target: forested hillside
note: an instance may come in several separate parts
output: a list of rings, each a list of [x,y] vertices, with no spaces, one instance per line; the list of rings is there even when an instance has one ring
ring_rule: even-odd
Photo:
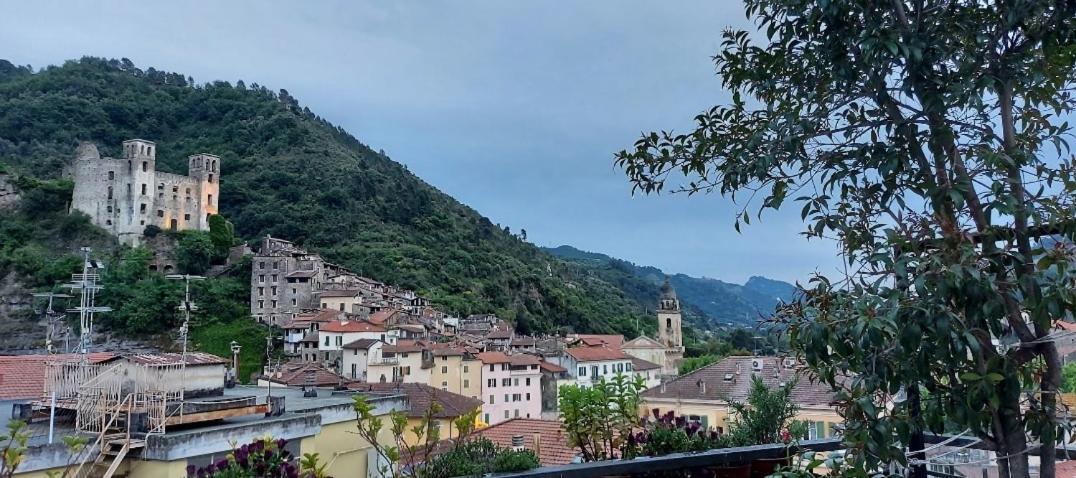
[[[140,69],[126,60],[83,59],[36,71],[0,60],[0,165],[22,181],[41,180],[63,187],[61,179],[79,141],[94,141],[105,155],[118,156],[121,140],[140,137],[157,142],[158,170],[186,174],[186,155],[205,151],[222,156],[220,211],[234,224],[237,236],[252,242],[267,234],[290,239],[362,274],[418,290],[449,311],[459,314],[493,312],[516,322],[522,332],[540,332],[566,328],[582,331],[636,333],[636,327],[653,328],[647,310],[654,298],[626,294],[618,286],[553,257],[517,237],[408,172],[406,168],[312,113],[286,92],[243,81],[200,84],[182,74]],[[85,223],[39,230],[26,210],[21,212],[31,230],[0,237],[0,272],[16,271],[44,285],[42,266],[79,244],[71,238],[88,230]],[[36,264],[18,264],[11,258],[27,248],[44,257]],[[47,212],[61,222],[62,205],[52,204]]]
[[[792,301],[796,288],[790,283],[754,276],[742,285],[730,283],[714,279],[694,277],[683,274],[673,274],[668,276],[686,310],[695,317],[694,323],[714,326],[732,324],[751,327],[757,323],[759,319],[770,315],[779,301]],[[584,251],[564,245],[554,248],[546,248],[545,251],[572,263],[594,275],[617,279],[608,281],[620,287],[629,297],[638,297],[637,291],[657,288],[666,278],[666,272],[652,266],[641,266],[603,254]]]

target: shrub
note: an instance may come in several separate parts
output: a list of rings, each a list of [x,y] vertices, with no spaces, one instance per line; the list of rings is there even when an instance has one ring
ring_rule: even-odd
[[[153,224],[149,224],[144,228],[143,235],[148,238],[154,238],[163,231],[159,226]]]

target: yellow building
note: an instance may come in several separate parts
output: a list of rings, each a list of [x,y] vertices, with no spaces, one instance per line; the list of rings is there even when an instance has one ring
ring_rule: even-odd
[[[843,421],[832,404],[833,394],[828,386],[811,382],[802,372],[793,359],[773,357],[729,357],[720,361],[643,392],[643,412],[663,414],[672,411],[678,416],[683,416],[704,426],[723,431],[728,428],[732,413],[731,403],[745,403],[754,376],[760,377],[767,386],[775,388],[793,382],[791,399],[799,408],[796,419],[808,422],[808,438],[813,439],[832,436],[834,427]]]
[[[454,348],[439,348],[432,351],[433,361],[429,385],[436,388],[478,400],[481,393],[481,376],[482,363],[462,350]]]

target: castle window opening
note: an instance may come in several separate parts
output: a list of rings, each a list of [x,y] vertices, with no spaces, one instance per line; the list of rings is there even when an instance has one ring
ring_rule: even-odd
[[[133,161],[129,160],[127,166],[128,166],[127,169],[128,173],[131,173],[132,169],[132,162]]]
[[[107,199],[111,200],[113,197],[113,188],[112,186],[108,186],[107,191]]]
[[[148,170],[148,163],[147,161],[143,161],[142,164],[142,170],[143,172],[147,172]]]
[[[160,191],[163,191],[164,187],[164,183],[159,183],[158,188],[156,188]]]
[[[108,213],[112,213],[113,208],[112,207],[110,204],[108,207],[107,205],[107,211]]]
[[[184,221],[190,221],[190,214],[184,214]]]
[[[157,209],[157,217],[164,217],[164,211],[159,209],[158,211]]]
[[[172,191],[174,193],[178,193],[178,186],[173,186]]]
[[[209,194],[207,204],[211,206],[214,204],[213,201],[213,195],[211,194]]]
[[[114,171],[108,171],[108,178],[109,180],[113,180],[115,179],[115,175]]]
[[[106,220],[106,225],[112,225],[112,221],[110,220]]]
[[[147,186],[144,182],[142,185],[141,183],[141,195],[146,195],[147,193]]]
[[[670,318],[667,318],[666,321],[666,326],[667,328],[671,328],[672,326],[672,322]]]
[[[164,272],[168,273],[173,271],[173,266],[171,265],[166,265],[164,268]]]
[[[213,182],[213,174],[209,174],[208,177],[208,182],[211,183]]]
[[[191,191],[190,188],[186,188],[186,192],[185,190],[187,196],[190,196]]]
[[[178,223],[177,219],[171,219],[170,222],[170,229],[174,231],[178,229]]]
[[[145,214],[146,213],[147,205],[143,203],[144,204],[140,204],[140,212],[141,214]]]

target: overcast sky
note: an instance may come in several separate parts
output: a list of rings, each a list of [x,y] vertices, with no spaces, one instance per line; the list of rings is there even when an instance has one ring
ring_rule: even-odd
[[[287,90],[316,113],[341,126],[375,149],[382,149],[430,183],[512,230],[526,229],[530,240],[542,246],[570,245],[677,272],[740,282],[755,274],[789,281],[805,279],[812,271],[831,272],[837,263],[833,244],[802,240],[798,207],[766,215],[739,235],[732,227],[737,204],[719,196],[634,196],[622,172],[613,167],[613,153],[631,146],[642,130],[689,128],[694,114],[728,98],[714,75],[710,58],[717,49],[723,27],[748,27],[740,2],[726,0],[680,2],[652,1],[525,2],[499,0],[439,2],[141,2],[8,2],[0,8],[0,58],[37,68],[86,55],[131,59],[139,66],[181,72],[200,81],[240,79]]]

